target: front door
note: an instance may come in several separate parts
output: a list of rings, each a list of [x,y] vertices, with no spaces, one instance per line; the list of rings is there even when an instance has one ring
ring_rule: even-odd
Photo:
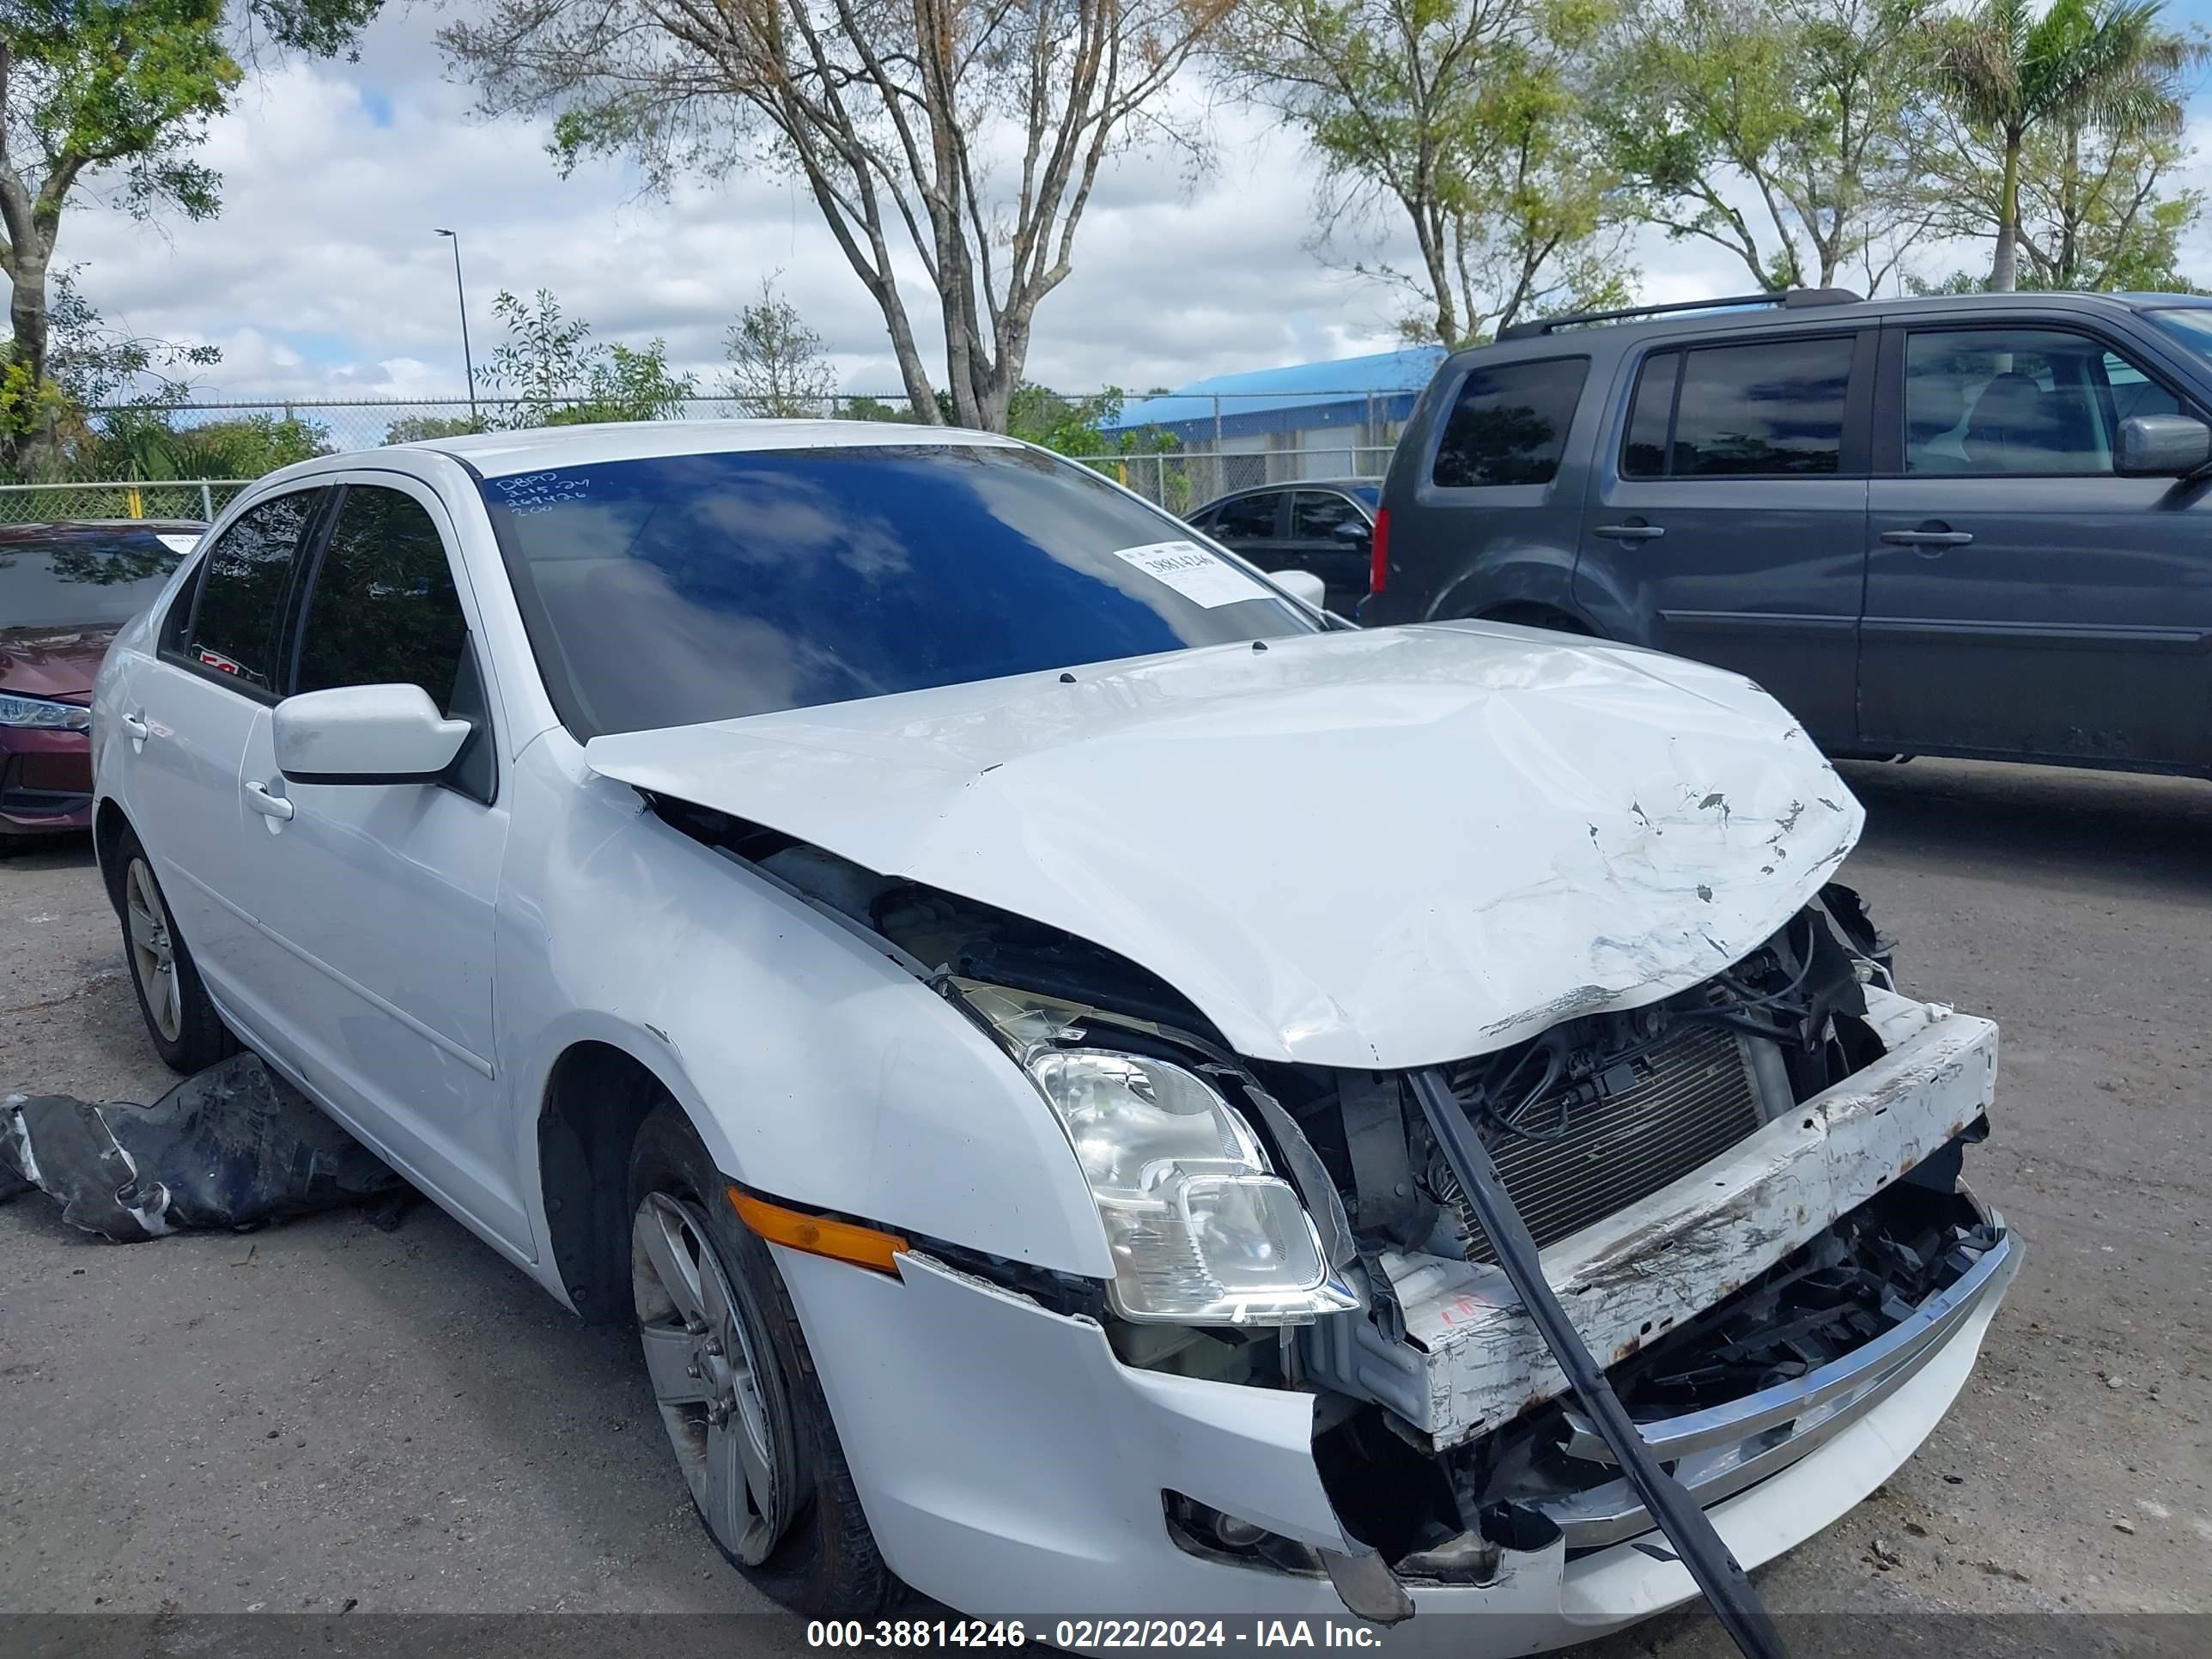
[[[246,738],[243,789],[281,802],[274,815],[253,805],[262,923],[284,951],[285,984],[267,997],[277,1046],[307,1085],[414,1181],[496,1238],[528,1255],[532,1236],[520,1199],[515,1137],[501,1095],[494,1018],[495,908],[509,818],[498,793],[489,692],[471,638],[472,601],[460,579],[446,510],[428,489],[389,473],[349,477],[322,552],[305,574],[292,692],[407,682],[422,686],[442,710],[477,726],[447,780],[439,783],[309,784],[285,778],[276,767],[270,720],[264,712]]]
[[[1747,674],[1787,706],[1823,747],[1849,748],[1854,738],[1855,639],[1864,566],[1867,491],[1866,427],[1876,331],[1811,335],[1769,330],[1741,340],[1652,352],[1643,358],[1617,449],[1601,459],[1583,525],[1576,589],[1592,615],[1618,617],[1624,638]]]
[[[1882,748],[2203,769],[2212,759],[2212,514],[2205,486],[2167,478],[2118,477],[2112,465],[2118,422],[2131,415],[2199,413],[2118,343],[2067,326],[1893,327],[1885,339],[1884,376],[1897,384],[1896,465],[1872,483],[1866,614],[1861,641],[1861,738]]]
[[[1289,532],[1278,562],[1269,568],[1302,570],[1319,577],[1325,584],[1328,609],[1349,617],[1370,589],[1372,526],[1366,512],[1347,495],[1337,489],[1301,489],[1292,493]]]

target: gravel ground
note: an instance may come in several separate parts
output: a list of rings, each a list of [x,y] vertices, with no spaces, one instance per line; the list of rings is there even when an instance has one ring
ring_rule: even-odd
[[[73,1233],[35,1194],[0,1212],[0,1612],[766,1613],[704,1540],[659,1435],[629,1338],[583,1327],[433,1208],[420,1206],[390,1235],[344,1212],[248,1237],[183,1237],[126,1249]],[[2031,1251],[1967,1390],[1929,1444],[1874,1499],[1760,1577],[1769,1603],[1784,1613],[2212,1613],[2212,1338],[2205,998],[2212,985],[2212,784],[1925,762],[1846,769],[1871,823],[1846,872],[1900,940],[1904,988],[1998,1018],[2006,1034],[1994,1137],[1970,1157],[1969,1176],[2028,1240]],[[0,865],[0,1089],[150,1100],[169,1080],[146,1043],[88,846],[75,842]],[[1727,1650],[1703,1614],[1674,1614],[1605,1648],[1693,1656]],[[790,1646],[797,1626],[780,1618],[747,1623],[751,1648]]]

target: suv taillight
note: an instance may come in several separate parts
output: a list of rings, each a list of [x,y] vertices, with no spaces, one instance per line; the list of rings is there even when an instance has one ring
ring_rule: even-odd
[[[1380,593],[1385,590],[1388,566],[1389,513],[1387,507],[1378,507],[1375,517],[1370,542],[1370,592]]]

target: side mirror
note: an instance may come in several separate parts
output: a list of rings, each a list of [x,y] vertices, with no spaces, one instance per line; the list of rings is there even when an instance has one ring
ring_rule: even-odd
[[[1292,596],[1318,611],[1326,611],[1327,587],[1322,578],[1310,572],[1299,570],[1281,570],[1268,573],[1269,580]]]
[[[277,766],[289,781],[318,784],[381,784],[434,781],[448,770],[472,729],[470,721],[444,718],[427,693],[415,684],[393,684],[336,688],[293,696],[278,703],[272,718],[273,742]]]
[[[1352,547],[1364,548],[1371,544],[1372,529],[1363,521],[1352,518],[1340,522],[1329,532],[1332,539]]]
[[[2189,474],[2212,459],[2212,428],[2194,417],[2176,415],[2131,416],[2120,422],[2116,441],[2115,471],[2124,477],[2166,477]]]

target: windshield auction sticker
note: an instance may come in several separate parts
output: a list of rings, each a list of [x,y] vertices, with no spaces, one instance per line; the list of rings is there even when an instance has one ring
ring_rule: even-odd
[[[1176,540],[1115,550],[1115,556],[1152,575],[1202,607],[1210,609],[1251,599],[1272,597],[1270,589],[1228,561],[1187,540]]]

